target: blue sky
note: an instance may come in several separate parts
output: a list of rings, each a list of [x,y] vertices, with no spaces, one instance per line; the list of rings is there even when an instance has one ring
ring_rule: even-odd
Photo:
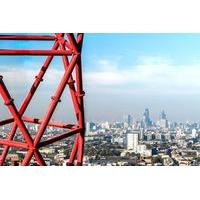
[[[123,59],[123,64],[128,65],[137,62],[138,56],[162,56],[171,58],[175,64],[185,64],[193,62],[199,57],[200,43],[200,34],[85,34],[85,53],[86,53],[85,57],[88,58],[87,54],[97,55],[100,57],[109,58],[111,57],[116,59],[119,57],[126,57],[126,59]]]
[[[200,121],[200,110],[199,106],[200,98],[200,34],[109,34],[85,34],[83,50],[83,70],[84,84],[86,92],[86,115],[88,120],[100,121],[105,120],[121,120],[123,115],[128,113],[132,114],[135,119],[140,119],[143,111],[145,107],[149,107],[152,118],[156,120],[161,110],[165,109],[170,119],[174,121]],[[18,104],[23,98],[23,94],[31,84],[31,79],[40,67],[44,58],[38,58],[29,56],[25,57],[6,57],[0,56],[0,69]],[[48,95],[56,85],[54,82],[58,81],[58,77],[62,75],[62,70],[61,63],[57,57],[52,64],[52,72],[48,75],[49,81],[45,87],[46,96],[37,95],[44,103]],[[0,48],[51,48],[52,42],[44,42],[40,45],[36,42],[25,42],[17,43],[14,41],[0,41]],[[35,105],[36,115],[40,115],[37,102]],[[57,116],[63,117],[58,111]]]
[[[84,41],[83,58],[86,64],[85,69],[91,66],[87,64],[94,61],[94,57],[108,59],[113,58],[121,62],[126,67],[137,62],[137,58],[140,56],[163,56],[172,59],[175,64],[191,64],[191,62],[195,62],[199,57],[200,43],[200,34],[168,34],[170,33],[164,34],[155,33],[149,34],[127,34],[123,33],[119,34],[107,34],[109,33],[101,34],[96,33],[94,34],[85,34]],[[33,42],[21,41],[20,43],[13,41],[0,41],[0,48],[27,48],[31,49],[38,48],[50,48],[53,42]],[[6,57],[2,58],[1,56],[1,63],[5,60],[12,60],[17,64],[23,62],[21,61],[30,60],[30,57]]]

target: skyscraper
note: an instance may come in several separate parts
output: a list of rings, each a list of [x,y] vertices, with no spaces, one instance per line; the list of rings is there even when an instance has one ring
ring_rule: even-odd
[[[162,119],[166,119],[166,115],[164,111],[163,109],[160,115],[161,120]]]
[[[168,126],[168,121],[165,113],[163,109],[160,115],[160,117],[159,124],[161,128],[167,128]]]
[[[91,122],[87,122],[86,125],[86,132],[88,133],[92,132],[96,130],[96,126],[95,123]]]
[[[140,128],[139,136],[139,140],[141,140],[142,141],[144,137],[144,128]]]
[[[146,108],[143,114],[142,122],[142,126],[145,128],[147,128],[151,126],[152,124],[151,120],[150,119],[149,109],[147,108]]]
[[[124,115],[123,117],[124,125],[125,128],[131,127],[133,123],[133,119],[131,115],[129,113],[128,115]]]

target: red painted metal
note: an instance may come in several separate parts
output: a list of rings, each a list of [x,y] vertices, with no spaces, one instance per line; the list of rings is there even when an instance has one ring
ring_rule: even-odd
[[[72,55],[72,51],[70,50],[64,50],[66,51],[58,50],[22,50],[14,49],[16,50],[11,49],[7,50],[8,49],[0,49],[0,55],[11,55],[15,56],[20,55],[29,55],[36,56],[55,55]]]
[[[0,95],[2,96],[5,105],[13,116],[0,122],[0,126],[12,123],[10,132],[7,139],[0,139],[0,145],[4,146],[2,154],[0,158],[0,165],[4,165],[6,157],[10,147],[27,149],[27,153],[22,161],[21,165],[29,165],[33,155],[38,164],[42,166],[46,164],[44,159],[40,153],[40,148],[72,136],[76,135],[69,160],[68,165],[82,165],[83,159],[84,137],[85,130],[84,107],[83,98],[84,94],[82,82],[81,56],[83,40],[83,33],[76,34],[68,33],[57,33],[53,35],[0,35],[0,40],[17,40],[55,41],[51,50],[46,50],[4,49],[0,49],[0,56],[5,55],[27,55],[42,56],[47,55],[47,57],[37,76],[35,76],[35,80],[30,90],[18,110],[17,109],[14,102],[3,80],[3,76],[0,76]],[[47,111],[42,120],[32,117],[23,116],[33,97],[44,77],[54,56],[61,56],[64,67],[64,72],[57,89],[52,97]],[[71,96],[77,120],[77,124],[72,124],[50,121],[55,110],[62,97],[63,92],[67,85],[70,91]],[[41,141],[41,140],[48,126],[63,128],[65,132],[46,139],[47,140]],[[25,125],[25,122],[39,124],[39,128],[33,139]],[[18,127],[25,141],[15,141],[14,138]],[[72,77],[74,73],[76,77]],[[69,131],[65,130],[69,129]]]
[[[48,126],[51,126],[61,128],[67,128],[69,129],[76,128],[76,125],[74,124],[63,123],[59,122],[51,121],[48,124]],[[23,116],[22,119],[25,123],[26,122],[37,124],[41,124],[42,123],[42,119],[41,121],[40,119],[31,117]],[[10,118],[2,121],[0,121],[0,126],[1,126],[12,123],[13,121],[14,123],[14,118]]]
[[[49,41],[53,41],[57,38],[55,36],[49,35],[0,35],[0,40],[38,40]]]
[[[68,132],[57,135],[50,138],[46,140],[39,143],[38,146],[38,147],[42,147],[56,142],[62,139],[64,139],[73,135],[81,131],[82,129],[83,128],[78,128],[73,130],[72,130]]]
[[[64,128],[69,129],[77,128],[77,125],[73,124],[64,123],[52,121],[49,121],[48,126],[56,127],[60,128]],[[41,124],[42,122],[42,120],[35,118],[27,117],[26,116],[22,117],[23,121],[26,122],[38,124]]]

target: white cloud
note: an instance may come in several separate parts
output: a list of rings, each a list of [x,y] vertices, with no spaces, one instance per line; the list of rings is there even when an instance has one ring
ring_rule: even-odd
[[[128,66],[122,66],[112,60],[99,60],[93,70],[85,70],[84,77],[84,84],[89,92],[97,91],[102,92],[115,92],[115,93],[123,91],[129,93],[141,94],[152,93],[178,93],[200,93],[200,64],[184,65],[175,65],[171,62],[165,58],[159,57],[140,57],[135,65],[127,67]],[[5,83],[8,85],[9,89],[18,91],[21,88],[30,87],[33,82],[35,74],[36,76],[39,71],[29,68],[22,68],[24,69],[8,67],[10,68],[1,68],[0,74],[4,76]],[[59,69],[55,69],[51,68],[53,69],[49,69],[45,75],[44,84],[46,84],[47,88],[51,89],[51,87],[57,86],[59,81],[63,74],[63,70]]]
[[[27,68],[29,69],[11,68],[11,67],[7,69],[1,69],[0,74],[3,75],[5,83],[8,84],[11,89],[14,88],[18,88],[31,85],[33,82],[35,77],[38,73],[40,71]],[[50,69],[46,72],[44,80],[46,84],[49,86],[56,85],[54,84],[58,83],[59,79],[62,75],[64,73],[62,70],[54,69]]]
[[[31,87],[35,79],[34,78],[38,73],[39,71],[28,68],[24,69],[20,68],[4,68],[0,67],[0,75],[3,75],[5,84],[9,91],[11,96],[15,99],[15,103],[18,108],[22,101],[24,99]],[[56,89],[57,88],[61,78],[64,74],[64,70],[58,69],[48,69],[44,77],[44,81],[40,85],[29,106],[26,114],[41,117],[43,116],[47,109],[52,96],[53,96]],[[58,104],[57,109],[53,116],[56,119],[61,120],[69,117],[69,121],[74,119],[71,100],[70,99],[69,92],[64,92],[62,98],[63,102],[68,101],[67,105],[63,103]],[[7,108],[3,105],[3,101],[0,95],[0,114],[1,112],[0,118],[10,115]],[[64,112],[67,110],[69,112]]]
[[[159,57],[140,57],[136,65],[129,67],[118,66],[116,63],[114,64],[110,61],[100,61],[97,66],[97,70],[86,73],[85,77],[85,81],[88,85],[88,87],[96,87],[100,89],[103,87],[107,90],[119,91],[121,90],[117,88],[123,88],[124,91],[136,93],[149,93],[153,92],[166,93],[200,93],[200,64],[192,65],[175,65],[165,58]]]

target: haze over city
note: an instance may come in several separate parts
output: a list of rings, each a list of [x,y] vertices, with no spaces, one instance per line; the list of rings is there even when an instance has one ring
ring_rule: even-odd
[[[85,34],[85,44],[83,48],[83,66],[84,88],[86,92],[85,102],[86,116],[86,120],[101,121],[105,120],[114,121],[121,121],[124,114],[131,114],[135,120],[141,119],[144,109],[149,107],[151,118],[157,121],[160,111],[164,109],[170,121],[200,121],[200,78],[200,34]],[[11,94],[19,106],[30,86],[37,71],[45,58],[41,59],[29,56],[25,57],[2,57],[0,59],[0,70],[6,83],[11,90]],[[50,66],[51,70],[47,74],[47,81],[41,84],[41,89],[36,97],[30,107],[35,108],[31,111],[37,116],[39,116],[47,109],[46,101],[50,99],[52,88],[56,88],[60,76],[62,76],[63,70],[60,66],[60,58],[57,56]],[[13,41],[0,42],[0,48],[10,47],[11,48],[46,48],[51,46],[52,42],[46,42],[39,46],[34,42],[22,42],[18,45]],[[73,121],[73,116],[65,116],[62,105],[71,98],[66,99],[67,95],[65,94],[54,117],[64,120],[68,117]],[[6,107],[0,106],[0,119],[8,115]],[[69,114],[73,110],[69,107]],[[22,74],[22,70],[27,69]],[[0,98],[0,105],[2,101]]]

